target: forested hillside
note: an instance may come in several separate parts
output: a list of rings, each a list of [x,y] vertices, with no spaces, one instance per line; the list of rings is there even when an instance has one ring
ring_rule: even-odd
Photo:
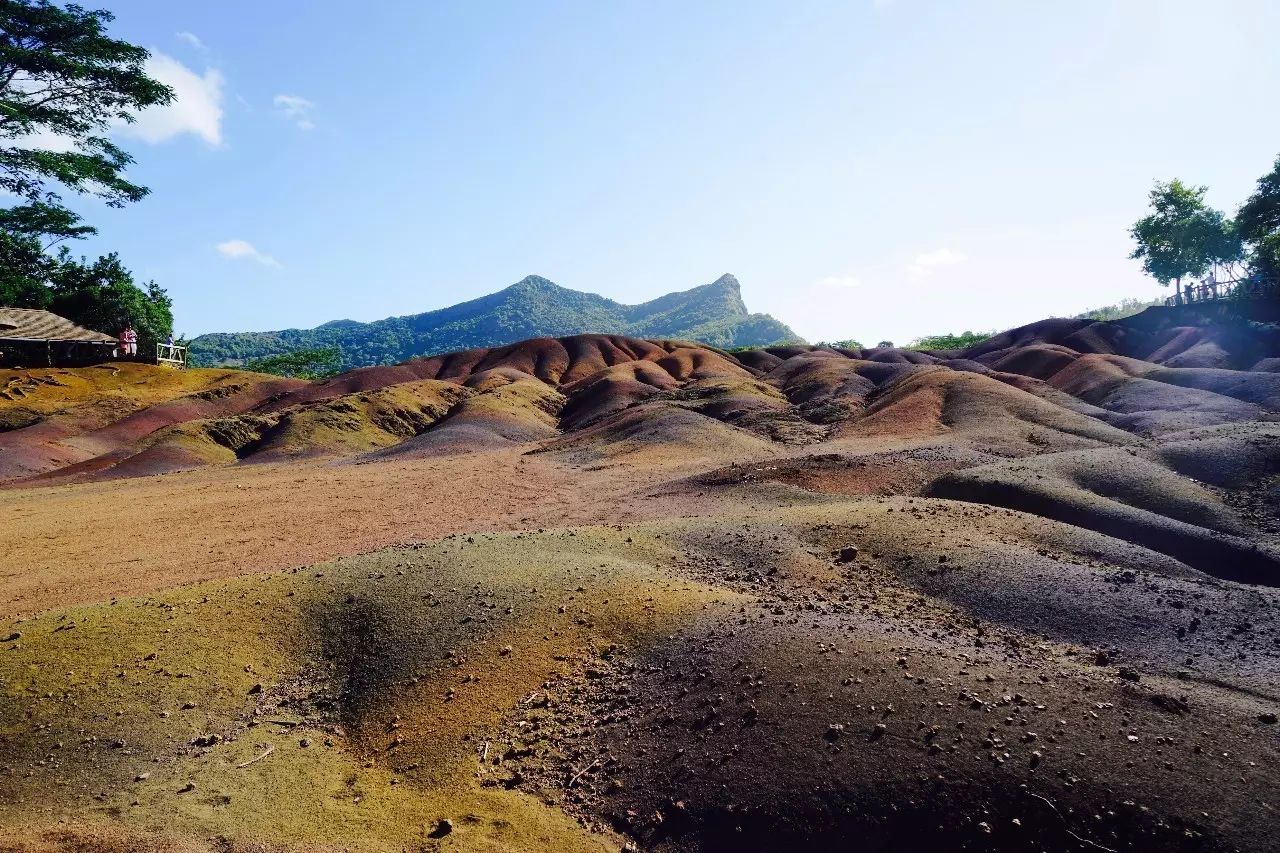
[[[742,299],[739,282],[729,274],[710,284],[666,295],[641,305],[627,306],[599,295],[563,288],[540,276],[530,276],[496,293],[439,310],[366,323],[340,319],[312,329],[288,329],[283,331],[205,334],[194,339],[189,347],[193,360],[202,365],[234,364],[257,358],[323,347],[337,347],[341,352],[341,367],[396,363],[412,357],[485,346],[497,346],[531,337],[560,336],[589,332],[692,340],[720,347],[759,346],[802,341],[789,327],[768,315],[750,313]]]

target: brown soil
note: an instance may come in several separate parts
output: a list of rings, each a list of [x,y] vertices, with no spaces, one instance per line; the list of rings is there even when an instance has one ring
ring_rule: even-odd
[[[1273,792],[1280,781],[1280,639],[1279,384],[1267,365],[1280,349],[1264,328],[1178,327],[1159,312],[1130,322],[1044,321],[956,354],[782,348],[736,356],[687,343],[597,336],[536,340],[301,383],[233,372],[143,368],[10,372],[0,377],[0,535],[0,850],[541,849],[761,850],[857,846],[869,850],[1280,850]]]

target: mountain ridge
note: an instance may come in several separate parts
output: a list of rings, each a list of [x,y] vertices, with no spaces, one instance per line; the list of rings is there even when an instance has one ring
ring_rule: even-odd
[[[501,345],[530,338],[587,333],[601,333],[691,340],[719,347],[756,346],[804,342],[791,328],[767,314],[751,313],[742,298],[740,284],[728,273],[712,282],[629,306],[601,295],[566,288],[540,275],[529,275],[501,290],[444,308],[368,322],[343,319],[330,321],[313,328],[241,333],[208,333],[190,341],[192,363],[203,365],[231,364],[310,348],[332,346],[342,350],[342,368],[393,363],[442,352]]]

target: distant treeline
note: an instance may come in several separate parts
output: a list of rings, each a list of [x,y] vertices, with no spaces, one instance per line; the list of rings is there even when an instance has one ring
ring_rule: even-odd
[[[1089,319],[1103,321],[1117,320],[1138,314],[1150,307],[1163,305],[1164,301],[1163,297],[1158,297],[1150,300],[1131,298],[1124,299],[1117,303],[1090,310],[1073,316],[1072,319]]]

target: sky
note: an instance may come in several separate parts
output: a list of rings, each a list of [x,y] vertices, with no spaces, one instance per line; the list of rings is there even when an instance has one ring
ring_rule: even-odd
[[[334,319],[371,320],[426,311],[493,292],[531,274],[630,304],[735,274],[750,310],[772,313],[809,340],[906,341],[926,334],[1004,328],[1164,291],[1130,259],[1129,225],[1143,213],[1153,181],[1176,177],[1210,187],[1209,202],[1231,213],[1280,154],[1280,57],[1271,36],[1280,30],[1280,4],[1270,0],[1077,0],[1069,3],[942,0],[545,2],[406,2],[112,0],[112,34],[149,48],[152,74],[175,88],[177,101],[115,132],[136,160],[128,174],[153,194],[123,210],[80,204],[100,234],[77,247],[87,255],[115,250],[140,279],[158,281],[175,299],[176,329],[184,334],[308,327]]]

